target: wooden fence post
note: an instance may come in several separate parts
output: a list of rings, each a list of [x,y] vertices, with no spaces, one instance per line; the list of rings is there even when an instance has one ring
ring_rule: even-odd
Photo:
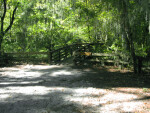
[[[72,57],[73,53],[73,49],[70,45],[70,54]]]
[[[29,55],[27,51],[27,65],[29,62]]]
[[[86,50],[86,47],[84,45],[83,52],[87,51]],[[83,58],[84,56],[84,61],[86,57],[84,54]]]
[[[52,52],[50,50],[48,53],[48,63],[51,64],[52,62]]]
[[[68,51],[67,47],[64,48],[65,54],[65,60],[67,57],[67,53],[68,55],[67,49]]]
[[[50,52],[48,50],[47,55],[48,59],[47,57],[48,60],[48,63],[50,63]]]
[[[101,66],[105,66],[105,64],[103,60],[101,62]]]
[[[60,50],[58,50],[59,60],[57,61],[61,61],[61,57]]]

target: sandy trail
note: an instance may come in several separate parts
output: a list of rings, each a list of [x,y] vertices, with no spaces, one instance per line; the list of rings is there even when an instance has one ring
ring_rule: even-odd
[[[136,79],[129,74],[123,74],[125,73],[120,74],[119,72],[101,71],[94,70],[87,68],[77,68],[73,66],[59,65],[21,65],[19,66],[3,68],[0,68],[0,113],[105,113],[109,112],[109,113],[132,112],[150,112],[150,92],[143,92],[143,87],[148,88],[150,87],[148,83],[149,80],[143,82],[141,78],[140,83],[137,83]],[[122,76],[121,81],[119,76]],[[128,82],[126,81],[128,78]]]

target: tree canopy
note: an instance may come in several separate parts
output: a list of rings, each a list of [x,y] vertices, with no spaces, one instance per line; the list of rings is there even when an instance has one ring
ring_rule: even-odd
[[[106,47],[104,51],[107,52],[110,50],[115,51],[125,52],[129,54],[133,57],[134,64],[136,67],[136,61],[135,56],[141,56],[143,57],[148,55],[150,51],[150,0],[49,0],[11,0],[0,0],[0,25],[1,23],[0,39],[1,51],[10,52],[17,52],[40,51],[46,51],[50,48],[54,49],[68,44],[86,42],[103,42]]]

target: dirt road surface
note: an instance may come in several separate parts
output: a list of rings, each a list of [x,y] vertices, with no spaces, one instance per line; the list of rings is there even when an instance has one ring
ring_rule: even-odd
[[[108,69],[104,68],[100,69],[93,69],[85,67],[78,67],[67,65],[18,65],[20,66],[8,67],[0,68],[0,113],[125,113],[129,112],[142,113],[140,112],[146,113],[150,113],[150,92],[149,90],[150,86],[149,79],[150,81],[150,76],[140,76],[138,77],[126,71],[121,72],[118,70]]]

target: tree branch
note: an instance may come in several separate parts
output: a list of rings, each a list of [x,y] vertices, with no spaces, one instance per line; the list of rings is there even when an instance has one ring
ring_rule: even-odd
[[[1,18],[1,33],[4,34],[3,27],[5,17],[7,9],[6,8],[6,0],[3,0],[4,5],[4,9],[3,16]]]
[[[11,28],[15,19],[15,14],[19,4],[19,3],[18,1],[17,5],[13,11],[12,17],[10,21],[10,24],[5,31],[4,34],[8,32]]]

